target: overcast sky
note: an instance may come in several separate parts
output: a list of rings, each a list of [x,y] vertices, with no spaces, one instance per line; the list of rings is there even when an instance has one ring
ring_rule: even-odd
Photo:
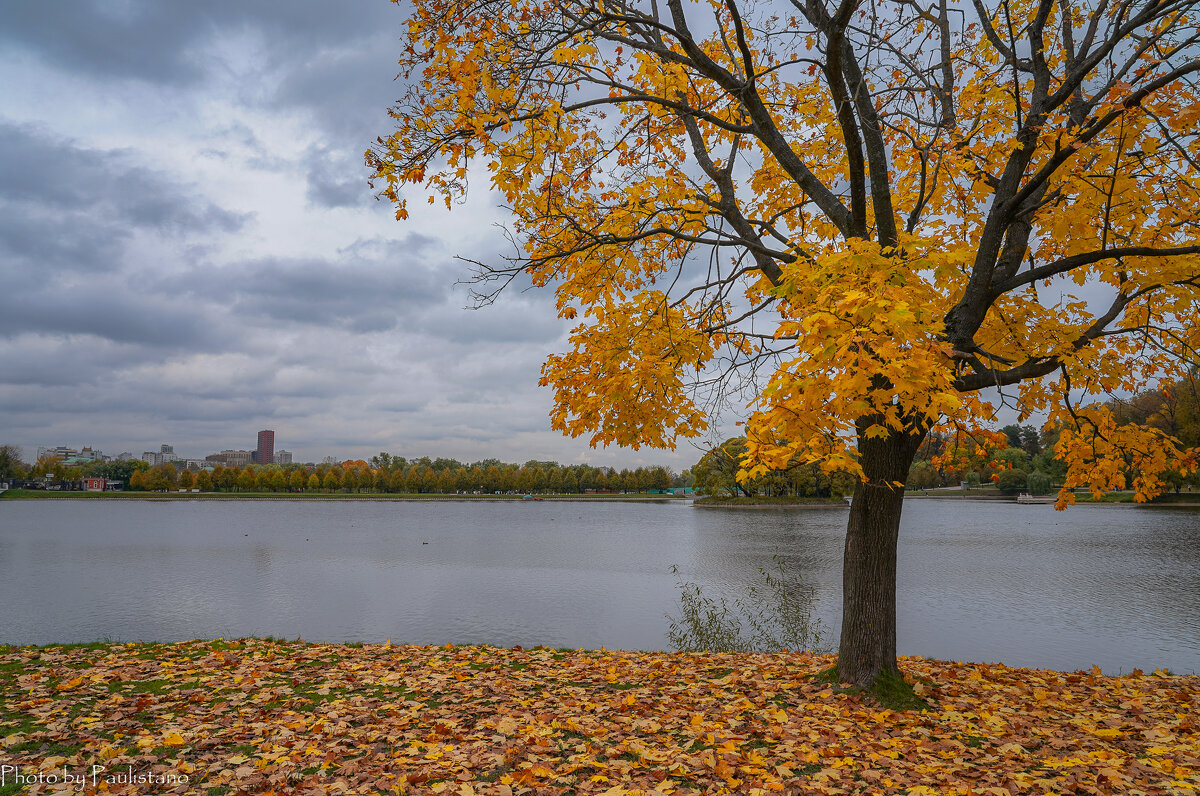
[[[386,108],[402,91],[394,80],[404,9],[383,0],[212,0],[179,4],[150,0],[77,0],[0,4],[0,355],[0,442],[20,445],[31,460],[38,446],[91,446],[111,455],[172,444],[179,455],[200,456],[225,448],[253,448],[258,429],[275,429],[277,447],[294,451],[298,460],[366,457],[378,452],[520,462],[532,458],[622,466],[661,463],[681,470],[701,455],[685,441],[677,452],[591,448],[549,430],[550,391],[535,386],[544,356],[564,347],[565,325],[555,319],[549,292],[513,292],[486,310],[468,311],[459,255],[487,259],[504,249],[495,226],[505,218],[483,191],[452,213],[413,201],[410,222],[395,222],[390,206],[373,198],[361,156],[376,136],[390,131]]]

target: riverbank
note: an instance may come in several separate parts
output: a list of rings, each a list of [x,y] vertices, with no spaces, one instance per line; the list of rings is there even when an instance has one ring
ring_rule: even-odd
[[[108,794],[286,792],[401,792],[461,794],[574,793],[939,793],[1192,793],[1200,776],[1200,677],[1137,673],[1121,678],[903,658],[900,668],[933,710],[895,713],[815,678],[833,659],[804,653],[708,654],[315,644],[261,639],[170,644],[98,644],[69,647],[0,647],[0,763],[6,778],[0,793],[48,793],[62,789],[65,775],[104,785]]]
[[[664,502],[690,500],[690,497],[641,493],[615,494],[573,494],[525,496],[521,494],[453,494],[432,493],[412,494],[392,493],[286,492],[186,492],[115,491],[97,492],[10,489],[0,493],[0,500],[61,499],[135,500],[148,501],[193,500],[218,501],[224,500],[345,501],[410,502],[446,501],[481,501],[614,502]]]
[[[694,503],[697,508],[744,509],[829,508],[847,508],[851,503],[843,498],[829,498],[823,499],[779,497],[740,497],[736,498],[697,498]],[[1076,505],[1098,505],[1124,507],[1159,507],[1200,508],[1200,496],[1189,493],[1164,495],[1150,502],[1137,504],[1132,493],[1111,493],[1094,500],[1089,493],[1076,495]],[[1017,496],[998,494],[994,491],[976,489],[972,490],[947,490],[905,493],[904,500],[949,500],[1015,504],[1020,502]],[[1043,504],[1052,505],[1055,501],[1052,495],[1046,499],[1039,499],[1031,505]]]

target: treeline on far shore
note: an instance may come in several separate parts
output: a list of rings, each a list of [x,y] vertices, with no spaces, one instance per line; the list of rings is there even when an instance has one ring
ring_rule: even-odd
[[[12,473],[11,478],[65,488],[81,483],[88,477],[100,477],[121,482],[121,487],[133,491],[173,491],[184,489],[205,492],[310,492],[423,494],[488,493],[577,494],[587,492],[647,492],[689,487],[692,479],[687,470],[681,475],[661,466],[618,469],[581,464],[565,465],[552,461],[529,461],[521,465],[490,459],[468,464],[452,459],[423,457],[412,461],[385,452],[366,460],[347,460],[340,463],[230,466],[218,465],[198,471],[178,468],[172,462],[152,466],[140,460],[92,463],[76,467],[65,467],[53,461],[40,461],[22,473]]]

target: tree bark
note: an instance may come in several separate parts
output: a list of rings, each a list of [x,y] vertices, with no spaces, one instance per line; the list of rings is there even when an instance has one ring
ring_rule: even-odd
[[[905,488],[893,484],[905,482],[913,459],[927,431],[921,428],[890,432],[886,437],[868,439],[864,432],[873,422],[866,419],[858,425],[858,445],[861,465],[867,480],[859,483],[853,496],[845,543],[843,567],[843,615],[838,660],[838,674],[841,681],[869,688],[883,671],[897,671],[896,656],[896,567],[898,534]]]

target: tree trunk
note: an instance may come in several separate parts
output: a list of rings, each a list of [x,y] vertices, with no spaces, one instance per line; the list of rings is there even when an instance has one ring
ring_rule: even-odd
[[[874,421],[864,419],[858,427],[858,447],[866,481],[859,483],[853,496],[845,543],[843,567],[843,613],[837,673],[842,681],[869,688],[883,671],[896,671],[896,572],[897,544],[904,492],[903,486],[894,486],[895,482],[904,483],[915,454],[925,435],[923,428],[891,433],[886,437],[867,439],[864,432]]]

